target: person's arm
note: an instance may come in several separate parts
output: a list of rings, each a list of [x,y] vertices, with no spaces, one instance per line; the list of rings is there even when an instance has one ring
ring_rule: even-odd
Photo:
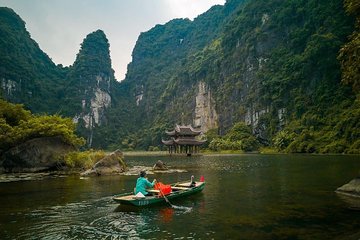
[[[155,185],[156,179],[153,180],[153,182],[151,182],[146,179],[146,186],[149,187],[153,187]]]

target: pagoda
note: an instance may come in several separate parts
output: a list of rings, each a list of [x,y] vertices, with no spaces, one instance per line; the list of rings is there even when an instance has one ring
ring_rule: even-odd
[[[194,153],[198,153],[199,152],[199,148],[202,144],[206,142],[206,140],[198,140],[194,138],[199,135],[203,132],[196,130],[190,125],[185,126],[183,125],[176,125],[173,131],[165,131],[166,133],[170,138],[170,140],[162,140],[163,144],[167,145],[169,150],[169,154],[176,153],[180,153],[180,154],[184,153],[188,155],[189,156]]]

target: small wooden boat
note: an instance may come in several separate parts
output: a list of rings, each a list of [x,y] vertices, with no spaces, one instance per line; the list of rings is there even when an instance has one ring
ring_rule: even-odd
[[[150,189],[149,188],[148,192],[155,194],[151,196],[146,196],[141,198],[137,198],[133,193],[126,193],[113,196],[113,200],[121,204],[127,205],[140,206],[144,206],[149,205],[166,202],[165,198],[159,194],[160,190]],[[171,185],[172,192],[165,197],[169,200],[184,197],[194,194],[203,190],[205,186],[205,182],[194,182],[197,183],[193,186],[191,186],[191,182],[184,182],[180,183],[176,183]]]

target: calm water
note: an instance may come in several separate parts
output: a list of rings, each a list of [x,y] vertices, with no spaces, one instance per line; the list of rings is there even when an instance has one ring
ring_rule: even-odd
[[[335,189],[360,174],[360,156],[269,155],[241,155],[239,156],[208,156],[189,158],[147,157],[127,157],[126,162],[131,166],[151,166],[159,159],[173,168],[187,170],[187,172],[150,175],[150,179],[155,178],[165,183],[170,183],[190,179],[191,174],[198,178],[204,174],[207,185],[202,193],[172,203],[180,206],[185,206],[189,210],[173,209],[165,205],[140,209],[120,206],[111,200],[111,196],[118,193],[132,191],[137,176],[116,176],[81,179],[75,176],[65,177],[45,177],[41,180],[6,182],[0,183],[0,239],[7,239],[328,239],[360,239],[360,211],[356,207],[357,202],[351,204],[348,199],[344,199],[334,193]]]

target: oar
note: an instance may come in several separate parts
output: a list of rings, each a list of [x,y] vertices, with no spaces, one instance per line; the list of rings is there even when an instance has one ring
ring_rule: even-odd
[[[171,204],[171,203],[162,191],[161,188],[159,188],[160,192],[163,196],[165,200],[172,208],[177,209],[181,209],[186,211],[187,212],[191,211],[193,209],[190,207],[178,206]]]
[[[162,188],[159,188],[160,192],[163,196],[166,202],[170,204],[169,205],[173,208],[174,208],[174,204],[173,206],[171,203],[165,195],[165,193],[164,195],[161,189]]]

